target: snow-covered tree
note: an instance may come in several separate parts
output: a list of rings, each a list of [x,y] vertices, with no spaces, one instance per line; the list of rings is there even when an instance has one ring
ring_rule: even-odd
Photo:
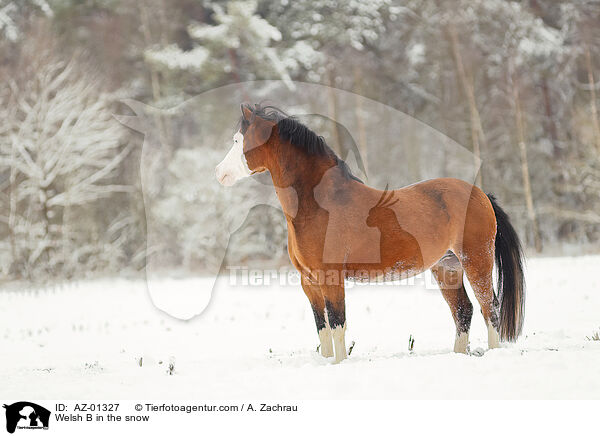
[[[183,70],[201,77],[205,89],[210,85],[216,85],[223,82],[223,77],[230,77],[237,82],[265,78],[284,80],[289,86],[293,86],[288,71],[288,66],[275,46],[282,38],[281,31],[257,14],[257,2],[245,0],[228,2],[224,8],[218,3],[208,4],[213,11],[211,23],[190,23],[187,30],[190,36],[195,42],[195,46],[189,50],[183,50],[174,43],[163,47],[150,47],[145,54],[146,60],[152,64],[170,70]]]
[[[7,184],[6,195],[3,199],[1,223],[7,226],[10,242],[12,270],[25,270],[31,275],[41,263],[46,271],[71,267],[84,259],[100,255],[98,245],[104,244],[104,234],[98,234],[93,225],[87,227],[74,216],[76,209],[87,206],[120,192],[130,192],[132,188],[114,182],[120,165],[132,146],[123,147],[120,139],[122,131],[118,123],[111,117],[110,96],[98,92],[91,77],[79,72],[75,61],[66,63],[43,57],[40,61],[23,72],[23,77],[8,80],[8,89],[2,94],[3,124],[0,133],[0,172]]]
[[[0,35],[4,35],[9,41],[16,42],[21,36],[22,32],[21,25],[25,14],[28,9],[32,9],[49,17],[53,17],[53,11],[46,0],[0,0]]]

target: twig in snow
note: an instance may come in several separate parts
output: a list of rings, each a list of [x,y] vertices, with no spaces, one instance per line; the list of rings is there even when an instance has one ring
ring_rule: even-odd
[[[600,341],[600,332],[598,331],[594,332],[593,333],[591,336],[586,336],[586,339],[590,341]]]
[[[352,342],[349,348],[348,352],[348,356],[350,356],[352,352],[355,345],[355,341],[352,341]]]

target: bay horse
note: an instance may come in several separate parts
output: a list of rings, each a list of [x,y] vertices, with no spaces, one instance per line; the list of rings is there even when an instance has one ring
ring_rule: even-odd
[[[347,164],[330,149],[323,139],[295,118],[272,106],[241,104],[240,130],[233,136],[233,146],[214,172],[221,185],[230,186],[243,177],[268,171],[285,215],[288,231],[288,251],[291,262],[301,275],[301,285],[313,309],[322,357],[335,357],[336,364],[347,357],[345,342],[346,317],[345,310],[345,280],[394,280],[431,270],[451,311],[456,328],[454,352],[468,353],[468,338],[473,308],[464,287],[463,274],[469,279],[488,329],[488,348],[498,348],[500,340],[515,341],[522,331],[525,296],[521,246],[515,230],[493,196],[464,181],[451,178],[432,179],[394,190],[378,190],[364,184],[352,174]],[[498,297],[494,291],[491,275],[496,260]]]

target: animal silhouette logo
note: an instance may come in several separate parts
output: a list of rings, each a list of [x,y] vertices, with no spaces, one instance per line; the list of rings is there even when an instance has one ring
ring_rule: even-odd
[[[150,297],[156,307],[179,319],[191,319],[204,311],[211,301],[213,288],[219,288],[218,278],[224,269],[232,235],[242,228],[254,206],[281,207],[288,220],[297,214],[298,194],[292,185],[274,186],[270,174],[256,174],[246,179],[235,189],[227,190],[219,183],[215,168],[235,143],[239,153],[240,101],[258,101],[281,102],[300,120],[315,128],[316,132],[329,132],[334,150],[358,178],[368,181],[368,160],[378,170],[373,176],[372,184],[405,183],[442,176],[474,180],[479,168],[471,152],[424,123],[379,102],[342,90],[316,84],[296,83],[293,93],[282,81],[254,81],[228,85],[207,91],[169,109],[158,109],[133,100],[123,100],[127,114],[113,115],[122,124],[144,135],[140,158],[140,184],[146,218],[145,276]],[[330,195],[329,185],[337,180],[337,173],[346,171],[341,165],[328,169],[314,189],[314,197],[320,207],[329,213],[327,222],[323,226],[323,260],[328,264],[381,263],[381,250],[375,245],[361,249],[355,247],[347,254],[341,251],[338,236],[350,224],[354,234],[371,235],[368,239],[393,244],[411,237],[420,241],[423,235],[415,233],[409,223],[388,219],[377,221],[376,216],[392,217],[398,206],[372,208],[376,204],[366,204],[360,210],[361,220],[348,220],[342,204],[346,199]],[[202,265],[202,285],[196,287],[168,286],[172,265],[184,271],[188,263],[193,274],[198,257]],[[405,154],[408,142],[414,150],[416,145],[430,145],[416,149],[415,156]],[[335,117],[328,109],[333,94],[336,105]],[[430,152],[422,161],[436,163],[425,165],[414,158]],[[315,132],[314,142],[318,144],[325,141]],[[371,210],[373,227],[366,223]],[[345,241],[350,248],[354,241]]]
[[[6,429],[10,434],[14,433],[16,429],[48,429],[51,412],[45,408],[32,402],[21,401],[8,405],[2,405],[6,410]]]

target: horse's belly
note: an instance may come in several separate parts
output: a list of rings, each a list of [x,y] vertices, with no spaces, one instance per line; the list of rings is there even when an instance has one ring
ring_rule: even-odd
[[[414,276],[421,273],[425,270],[424,265],[420,262],[409,259],[405,259],[390,263],[366,264],[348,265],[346,272],[346,278],[350,280],[361,281],[378,281],[376,282],[400,280]]]

